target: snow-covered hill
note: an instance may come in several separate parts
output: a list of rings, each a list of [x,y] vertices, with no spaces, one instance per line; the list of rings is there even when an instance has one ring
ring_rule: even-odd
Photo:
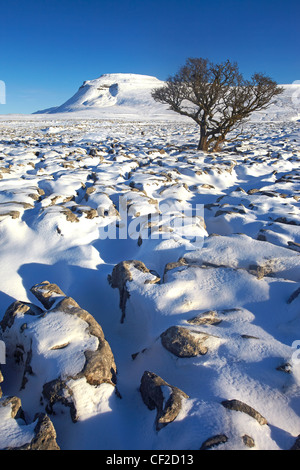
[[[151,92],[153,89],[164,85],[164,82],[154,77],[145,75],[115,73],[117,74],[104,74],[99,78],[92,80],[85,81],[74,96],[60,106],[36,112],[41,113],[53,114],[62,113],[75,113],[79,112],[87,116],[96,117],[109,115],[150,116],[172,116],[176,114],[168,110],[166,106],[155,102],[151,96]]]
[[[83,117],[129,117],[148,118],[146,119],[164,118],[184,121],[188,119],[169,110],[167,105],[163,105],[154,101],[151,95],[153,89],[164,85],[164,82],[152,76],[124,73],[117,73],[113,74],[104,74],[99,78],[92,80],[85,81],[74,96],[60,106],[38,111],[34,114],[62,114],[71,113],[75,116],[77,113]],[[285,121],[296,120],[300,118],[300,84],[295,84],[291,85],[283,85],[284,89],[284,93],[278,96],[267,109],[253,114],[250,120],[255,122],[260,121]]]

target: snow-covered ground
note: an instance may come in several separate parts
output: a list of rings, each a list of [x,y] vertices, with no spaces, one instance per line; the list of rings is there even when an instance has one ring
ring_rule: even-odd
[[[1,116],[0,124],[0,298],[3,340],[6,346],[7,360],[1,367],[3,378],[0,406],[0,448],[20,447],[33,439],[36,413],[48,413],[57,434],[57,443],[61,449],[199,449],[203,446],[216,449],[291,449],[300,433],[300,358],[296,348],[300,343],[300,146],[299,122],[295,120],[264,122],[251,122],[244,128],[244,139],[229,145],[222,153],[208,154],[197,151],[198,130],[190,121],[84,118],[80,115]],[[46,280],[58,286],[47,305],[30,288]],[[11,418],[9,396],[20,397],[26,420]],[[93,368],[93,361],[101,361],[100,346],[106,349],[110,361],[108,369]],[[63,383],[58,400],[49,395],[49,383]],[[23,301],[4,314],[14,301]],[[46,284],[38,287],[46,293]]]

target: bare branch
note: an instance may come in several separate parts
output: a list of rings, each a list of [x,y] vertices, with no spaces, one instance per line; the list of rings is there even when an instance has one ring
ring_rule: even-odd
[[[214,64],[203,58],[188,58],[184,66],[180,68],[177,74],[167,80],[165,86],[154,90],[151,95],[155,100],[164,104],[168,104],[170,109],[180,114],[192,118],[200,127],[200,139],[198,149],[207,151],[218,148],[226,139],[227,134],[248,118],[253,112],[266,108],[274,97],[283,91],[271,78],[260,73],[255,73],[250,81],[243,78],[236,63],[232,63],[228,60],[220,64]]]

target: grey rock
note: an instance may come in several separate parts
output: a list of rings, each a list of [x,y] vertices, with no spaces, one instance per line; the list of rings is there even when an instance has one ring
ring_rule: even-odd
[[[288,241],[288,247],[293,250],[299,252],[300,252],[300,243],[297,243],[292,241]]]
[[[24,413],[21,407],[21,402],[20,398],[15,396],[10,396],[12,397],[6,397],[1,400],[1,405],[2,407],[11,406],[11,417],[14,419],[23,419],[24,421]]]
[[[147,268],[143,262],[136,260],[130,260],[126,261],[123,261],[117,264],[113,269],[112,274],[108,276],[108,280],[111,286],[119,289],[120,299],[119,306],[121,310],[122,314],[121,319],[121,323],[123,323],[126,315],[126,303],[130,296],[129,292],[127,288],[127,282],[132,282],[133,278],[131,270],[132,267],[142,272],[151,274],[150,270]],[[147,280],[148,283],[155,283],[160,281],[159,277],[154,275],[152,280]]]
[[[6,311],[0,325],[4,332],[7,328],[11,328],[14,322],[16,316],[20,314],[29,315],[40,315],[44,312],[42,309],[31,303],[16,301],[10,305]]]
[[[202,445],[200,449],[201,450],[207,450],[211,449],[211,448],[227,442],[228,440],[227,436],[223,434],[219,434],[221,435],[216,435],[206,440]]]
[[[242,436],[242,439],[245,445],[246,446],[250,448],[256,447],[255,446],[255,442],[253,438],[247,435],[243,435],[245,436]]]
[[[45,413],[39,413],[34,417],[35,426],[33,430],[34,436],[31,441],[21,445],[14,444],[14,447],[7,447],[1,450],[59,450],[56,440],[56,432],[50,419]],[[0,404],[1,407],[9,407],[11,411],[10,417],[7,416],[5,420],[5,431],[9,433],[9,428],[11,420],[18,420],[20,433],[20,435],[24,429],[25,432],[28,425],[25,419],[25,415],[22,409],[20,398],[15,396],[11,397],[6,397],[1,399]],[[0,423],[0,429],[2,424]],[[22,438],[22,439],[24,443],[24,438]]]
[[[256,410],[245,403],[235,399],[231,400],[227,400],[222,402],[222,405],[226,408],[230,410],[239,411],[247,414],[253,418],[257,420],[260,425],[264,425],[268,424],[266,418],[265,418],[257,411]]]
[[[188,328],[181,327],[177,326],[172,326],[165,331],[161,335],[161,341],[163,346],[169,351],[176,356],[181,358],[185,358],[194,357],[199,355],[203,355],[207,353],[208,349],[203,343],[208,339],[209,335],[201,333],[192,334]]]
[[[37,423],[34,429],[35,435],[34,439],[31,442],[28,450],[40,450],[47,451],[60,450],[60,449],[56,441],[56,432],[54,427],[50,419],[46,414],[40,413],[34,418],[37,419]]]
[[[251,274],[257,277],[258,280],[260,280],[264,278],[266,276],[272,276],[273,270],[272,264],[272,260],[269,260],[268,262],[263,265],[254,264],[249,266],[248,271]]]
[[[116,366],[113,354],[109,344],[106,340],[102,328],[94,318],[94,317],[78,305],[75,300],[69,297],[62,299],[51,312],[62,311],[65,313],[76,316],[87,323],[90,335],[96,336],[99,343],[97,351],[85,351],[86,362],[83,370],[77,377],[82,376],[86,377],[87,382],[91,385],[99,385],[102,383],[116,384]]]
[[[219,324],[223,321],[217,316],[217,312],[212,310],[213,311],[207,311],[200,314],[186,321],[189,323],[195,325],[202,325],[204,324],[215,325]]]
[[[187,262],[183,257],[176,262],[171,262],[166,264],[164,271],[164,279],[165,281],[165,276],[169,271],[179,267],[189,266]]]
[[[288,374],[292,373],[292,365],[289,363],[284,363],[282,364],[277,367],[276,366],[276,370],[281,372],[288,373]]]
[[[42,283],[34,285],[30,290],[46,309],[49,310],[54,304],[58,299],[58,297],[66,297],[62,290],[55,284],[52,284],[48,281],[43,281]]]
[[[34,422],[37,421],[34,431],[35,435],[31,442],[22,446],[18,447],[4,449],[7,450],[17,450],[48,451],[54,451],[61,450],[56,441],[57,436],[55,429],[49,417],[46,414],[40,413],[35,416]]]
[[[141,380],[140,390],[142,398],[146,406],[151,410],[157,409],[156,425],[157,432],[158,431],[176,419],[182,407],[182,398],[189,398],[183,391],[176,387],[170,385],[153,372],[145,371]],[[168,391],[168,397],[164,397],[164,392]]]
[[[75,405],[72,390],[68,386],[65,381],[59,378],[44,384],[42,393],[47,402],[46,410],[48,414],[54,414],[54,410],[53,408],[55,404],[60,403],[70,409],[70,413],[72,421],[76,423],[78,419],[77,411]]]

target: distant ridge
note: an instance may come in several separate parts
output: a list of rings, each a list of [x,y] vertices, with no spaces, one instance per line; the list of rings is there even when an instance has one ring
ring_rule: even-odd
[[[57,114],[76,113],[83,117],[124,117],[163,118],[183,120],[190,119],[179,115],[168,109],[168,105],[163,105],[154,101],[151,95],[153,89],[164,85],[164,82],[152,76],[127,73],[115,73],[113,74],[105,74],[96,79],[85,81],[75,94],[68,100],[60,106],[38,111],[33,114]],[[294,84],[292,85],[282,85],[284,89],[284,93],[276,97],[274,101],[267,109],[254,113],[251,117],[251,121],[287,121],[300,119],[300,84]]]
[[[153,89],[164,85],[163,81],[151,76],[126,73],[117,73],[115,74],[105,74],[96,79],[85,81],[75,94],[70,99],[60,106],[51,108],[33,113],[37,114],[77,113],[94,116],[122,114],[120,115],[144,115],[148,116],[155,115],[171,115],[175,114],[165,106],[154,101],[151,95]]]

